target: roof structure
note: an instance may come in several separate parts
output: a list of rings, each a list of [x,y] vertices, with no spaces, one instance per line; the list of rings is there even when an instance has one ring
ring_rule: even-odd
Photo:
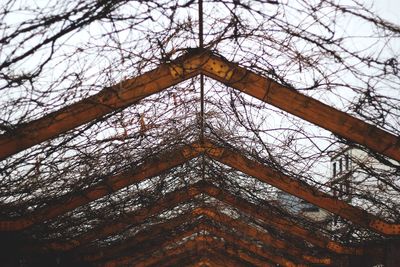
[[[400,105],[397,51],[391,42],[399,38],[400,28],[376,15],[363,5],[342,5],[332,1],[310,2],[298,0],[295,4],[276,1],[172,1],[89,1],[24,5],[11,0],[2,6],[1,48],[4,54],[0,59],[2,105],[0,127],[0,245],[2,266],[347,266],[395,266],[400,254],[400,137]],[[380,166],[360,166],[366,183],[348,184],[353,189],[341,193],[353,196],[351,203],[335,196],[331,188],[329,168],[330,154],[343,145],[357,147],[379,162]],[[364,49],[350,46],[345,40],[358,37],[345,31],[336,34],[335,29],[341,25],[339,13],[375,28],[365,36],[375,40]],[[316,206],[326,212],[326,220],[314,220],[284,205],[278,198],[282,191]],[[386,188],[370,186],[376,181],[386,184]]]

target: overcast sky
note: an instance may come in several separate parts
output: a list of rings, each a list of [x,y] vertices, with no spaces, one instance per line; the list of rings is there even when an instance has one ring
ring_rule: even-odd
[[[399,11],[400,9],[400,1],[398,0],[366,0],[366,2],[370,3],[374,3],[377,12],[382,15],[382,16],[395,23],[400,23]]]

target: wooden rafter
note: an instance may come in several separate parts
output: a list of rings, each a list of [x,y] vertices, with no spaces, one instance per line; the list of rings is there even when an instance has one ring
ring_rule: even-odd
[[[87,204],[102,197],[115,192],[132,184],[137,183],[160,174],[186,162],[191,159],[197,157],[201,151],[197,148],[200,146],[196,143],[179,147],[173,151],[168,151],[163,154],[159,154],[152,158],[150,158],[138,166],[130,168],[121,173],[111,176],[105,177],[101,184],[90,187],[83,191],[70,193],[54,201],[46,207],[36,211],[28,216],[10,220],[0,220],[0,231],[14,231],[24,229],[34,224],[42,222],[56,217],[83,205]]]
[[[237,237],[227,232],[223,231],[219,228],[209,224],[203,224],[200,229],[204,230],[210,233],[215,236],[222,238],[227,242],[233,244],[238,245],[241,247],[245,248],[253,253],[269,260],[281,266],[290,267],[299,266],[303,267],[306,266],[302,260],[298,259],[295,261],[284,257],[283,255],[275,254],[274,251],[267,250],[263,247],[243,239]]]
[[[147,261],[151,264],[146,264],[147,260],[143,259],[144,262],[140,263],[146,266],[155,266],[159,267],[164,266],[186,266],[185,263],[192,263],[187,266],[199,266],[195,264],[204,263],[208,263],[210,267],[222,267],[243,266],[243,267],[251,265],[252,266],[273,266],[267,263],[255,258],[248,255],[240,251],[240,256],[236,255],[232,250],[228,248],[228,251],[218,248],[214,246],[207,249],[192,249],[182,250],[182,253],[178,254],[172,254],[172,256],[166,257],[161,259],[157,262],[154,263],[154,260],[150,259]],[[196,257],[201,257],[201,259],[197,260]],[[169,254],[169,251],[166,253]]]
[[[149,96],[197,75],[200,69],[189,73],[182,73],[179,76],[173,75],[170,64],[164,64],[153,70],[139,76],[129,79],[123,81],[110,87],[105,88],[97,94],[49,114],[41,118],[21,126],[11,132],[8,132],[0,136],[0,160],[19,152],[32,146],[53,138],[59,135],[105,115],[133,104],[144,98]],[[190,56],[190,60],[195,61],[198,55]],[[185,59],[180,58],[176,60],[177,63]]]
[[[162,235],[150,234],[148,236],[144,241],[139,243],[133,242],[132,246],[122,246],[121,250],[116,250],[116,253],[112,255],[108,255],[108,257],[99,259],[95,261],[90,261],[90,263],[99,263],[103,262],[112,261],[117,258],[118,259],[126,259],[126,261],[131,261],[137,263],[141,259],[152,257],[158,253],[156,252],[168,250],[169,247],[179,245],[179,243],[184,243],[184,239],[194,235],[200,234],[199,231],[201,231],[199,227],[204,220],[200,220],[193,223],[185,225],[185,227],[180,227],[178,226],[172,229],[166,229]]]
[[[261,220],[272,227],[288,234],[309,242],[321,248],[340,254],[363,254],[362,248],[357,248],[347,247],[335,241],[329,239],[316,231],[311,231],[304,228],[283,217],[278,216],[270,212],[270,210],[259,207],[243,199],[213,185],[202,182],[196,184],[170,193],[165,196],[149,207],[145,207],[139,210],[126,215],[120,220],[109,222],[74,239],[66,242],[53,242],[42,247],[46,249],[65,250],[70,250],[94,240],[104,238],[122,231],[132,225],[137,225],[143,222],[149,217],[160,213],[165,210],[170,209],[181,203],[188,201],[201,194],[205,194],[215,198],[257,219]]]
[[[188,188],[183,188],[167,194],[149,206],[146,206],[132,212],[126,214],[122,217],[112,222],[107,222],[84,234],[75,238],[77,239],[61,242],[52,242],[41,247],[41,249],[46,249],[66,251],[83,245],[97,239],[105,238],[118,233],[129,227],[142,224],[147,219],[152,216],[159,214],[164,211],[169,210],[180,204],[184,203],[191,200],[196,196],[201,193],[201,189],[199,185],[195,185]]]
[[[373,125],[367,123],[300,93],[296,90],[280,84],[269,78],[264,77],[225,60],[205,50],[200,53],[187,55],[170,64],[164,64],[153,70],[137,77],[127,80],[103,90],[99,93],[20,127],[13,131],[0,135],[0,160],[32,146],[42,142],[114,111],[128,106],[150,95],[161,91],[169,87],[199,74],[203,74],[272,105],[330,131],[344,138],[368,147],[373,150],[396,160],[400,162],[400,138]]]
[[[93,187],[72,197],[68,196],[63,199],[67,199],[66,203],[62,201],[35,213],[30,217],[23,217],[19,219],[0,221],[0,230],[19,230],[27,227],[38,221],[53,218],[77,207],[116,191],[131,184],[159,174],[171,168],[179,165],[201,154],[205,153],[212,158],[235,169],[245,173],[271,185],[342,217],[356,224],[382,234],[389,235],[400,235],[400,224],[395,224],[386,222],[371,214],[359,208],[352,206],[344,201],[340,200],[309,185],[302,181],[288,176],[280,172],[248,158],[232,150],[215,145],[210,140],[205,140],[203,144],[195,143],[179,148],[175,151],[169,151],[165,157],[142,165],[138,167],[118,175],[107,178],[103,185]],[[172,152],[175,157],[170,157]]]
[[[238,219],[234,219],[210,207],[200,207],[202,208],[197,208],[190,212],[179,216],[160,224],[155,225],[146,230],[142,231],[120,244],[102,249],[95,249],[92,253],[88,254],[81,250],[74,252],[80,255],[85,255],[79,257],[78,260],[93,261],[97,261],[103,258],[111,257],[118,254],[118,252],[129,248],[140,247],[140,243],[144,242],[148,239],[155,239],[161,235],[172,231],[187,222],[193,222],[198,216],[202,216],[212,221],[217,222],[227,227],[227,229],[234,229],[248,237],[262,242],[267,246],[275,248],[278,251],[304,261],[315,264],[330,265],[333,261],[330,257],[320,258],[307,254],[307,250],[297,248],[287,242],[276,238],[266,232],[262,232],[256,228]]]
[[[202,257],[197,260],[192,261],[188,266],[189,267],[205,267],[203,266],[212,267],[222,267],[241,266],[245,266],[243,263],[236,260],[231,259],[230,257],[217,255],[211,255],[211,253]],[[181,265],[176,265],[171,264],[167,265],[164,266],[183,266]]]
[[[189,238],[190,236],[200,234],[201,221],[197,221],[190,224],[185,225],[185,227],[177,227],[169,231],[167,228],[162,235],[156,235],[150,234],[147,239],[143,242],[139,243],[132,247],[118,251],[118,252],[110,257],[101,259],[91,263],[97,264],[103,262],[112,261],[115,259],[126,259],[123,261],[129,261],[133,262],[137,264],[143,259],[156,257],[157,252],[162,252],[166,250],[170,247],[172,247],[184,242],[186,238]],[[165,259],[160,257],[159,259]]]
[[[305,200],[315,205],[333,213],[358,225],[381,234],[390,235],[400,235],[400,224],[390,223],[386,222],[362,209],[351,205],[346,202],[328,194],[323,192],[301,180],[291,177],[258,162],[250,159],[237,152],[227,148],[223,148],[216,145],[206,139],[204,144],[206,153],[212,158],[237,170],[254,177],[262,181],[290,194]],[[207,153],[207,147],[209,147],[211,153]]]
[[[197,267],[205,267],[203,266],[212,267],[233,267],[231,266],[244,267],[249,265],[244,262],[236,257],[235,258],[230,255],[226,255],[226,253],[218,250],[219,251],[204,251],[202,254],[197,251],[192,252],[185,252],[179,255],[172,256],[157,263],[155,266],[160,267],[180,266]]]
[[[375,151],[398,161],[400,161],[400,138],[373,125],[369,124],[346,113],[338,110],[319,101],[308,96],[302,94],[296,90],[280,84],[267,77],[264,77],[230,62],[218,56],[208,53],[208,62],[202,66],[202,73],[231,87],[237,89],[258,99],[305,120],[330,131],[346,139],[365,146]],[[221,75],[220,66],[223,66],[223,72],[227,75]]]
[[[290,220],[273,213],[268,209],[258,206],[247,201],[240,197],[222,189],[209,184],[207,184],[202,187],[202,192],[223,202],[249,215],[254,218],[262,221],[266,224],[284,233],[304,240],[320,248],[340,254],[360,255],[363,254],[363,248],[355,247],[349,247],[332,240],[317,231],[311,231],[297,224]]]
[[[258,259],[250,255],[253,254],[265,259],[267,260],[261,261],[259,259],[257,266],[270,266],[267,261],[272,260],[266,257],[271,255],[262,250],[257,249],[256,246],[252,246],[233,237],[229,240],[222,241],[220,238],[225,238],[219,235],[217,239],[210,236],[199,235],[192,237],[193,239],[189,241],[185,241],[185,239],[205,230],[211,230],[211,228],[202,224],[194,229],[178,234],[172,239],[166,241],[161,244],[157,242],[152,248],[148,248],[142,253],[138,253],[135,251],[132,256],[126,256],[108,261],[103,266],[116,266],[135,263],[135,266],[148,266],[160,261],[170,256],[169,252],[173,253],[172,255],[178,255],[182,247],[185,251],[188,248],[204,249],[203,248],[221,249],[231,255],[231,254],[239,256],[239,258],[248,262],[251,260],[253,265]],[[176,247],[171,247],[171,249],[164,249],[170,246],[183,243],[183,245]],[[284,265],[287,266],[300,266],[295,264],[293,265]],[[238,242],[234,244],[232,241]],[[110,263],[116,264],[114,265],[110,265]],[[288,263],[292,263],[289,260]]]
[[[236,230],[250,238],[260,241],[267,245],[272,247],[289,255],[313,264],[328,265],[332,264],[333,260],[329,257],[322,258],[313,256],[307,254],[307,250],[302,249],[298,248],[286,241],[277,238],[266,232],[261,231],[258,229],[246,223],[239,219],[234,219],[223,213],[217,211],[217,210],[210,207],[203,207],[197,208],[192,213],[205,216],[232,229]]]
[[[193,222],[196,217],[192,212],[188,212],[183,214],[166,221],[149,227],[149,228],[139,232],[132,237],[112,246],[107,247],[102,249],[94,248],[89,253],[83,249],[77,250],[73,253],[77,255],[77,260],[82,260],[88,262],[93,262],[98,261],[104,259],[115,257],[115,255],[119,255],[121,251],[125,251],[136,247],[140,247],[142,243],[144,243],[148,240],[157,239],[158,237],[168,235],[168,233],[172,232],[179,227],[189,222]]]

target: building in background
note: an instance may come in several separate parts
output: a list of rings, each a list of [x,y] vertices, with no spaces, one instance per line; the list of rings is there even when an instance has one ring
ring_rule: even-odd
[[[277,194],[277,201],[288,211],[293,214],[302,216],[315,222],[322,222],[328,220],[330,216],[328,212],[304,200],[289,194],[283,191],[279,191]]]
[[[363,150],[352,147],[347,147],[337,152],[331,154],[331,175],[329,184],[333,191],[333,195],[351,204],[358,204],[354,198],[354,196],[356,189],[369,191],[372,194],[387,190],[386,184],[376,176],[372,175],[368,170],[381,171],[390,171],[389,167],[383,164]]]
[[[371,208],[367,206],[357,198],[357,194],[366,194],[377,197],[390,190],[384,180],[387,173],[391,171],[390,167],[380,162],[375,158],[367,153],[367,152],[355,147],[345,147],[331,154],[331,176],[328,184],[332,190],[333,195],[339,199],[343,200],[352,205],[356,206],[360,206],[371,211]],[[338,216],[332,216],[332,230],[338,229],[345,230],[345,227]],[[395,161],[388,159],[387,160],[395,165],[399,165]]]

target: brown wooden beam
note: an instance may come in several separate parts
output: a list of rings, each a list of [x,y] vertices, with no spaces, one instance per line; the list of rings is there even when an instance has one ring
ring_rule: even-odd
[[[141,223],[151,216],[161,213],[162,211],[170,209],[179,204],[190,200],[200,194],[204,193],[246,213],[253,217],[262,221],[274,228],[306,241],[321,248],[340,254],[353,254],[358,255],[363,253],[363,248],[357,248],[347,247],[335,241],[329,239],[316,231],[311,231],[293,223],[289,220],[272,213],[267,209],[255,205],[247,201],[224,190],[209,184],[200,182],[194,185],[170,193],[165,196],[149,207],[144,207],[139,210],[126,215],[123,219],[101,226],[68,242],[53,242],[49,244],[41,246],[41,249],[64,250],[69,250],[85,244],[91,241],[109,236],[119,232],[125,229],[131,225],[137,225]],[[215,149],[213,153],[218,153]],[[32,249],[31,245],[28,249]]]
[[[271,266],[276,266],[272,262],[270,263],[269,259],[265,258],[263,259],[257,258],[247,253],[246,249],[237,248],[236,246],[233,246],[226,242],[218,242],[220,243],[218,246],[231,256],[238,255],[239,259],[249,263],[254,266],[266,267]],[[218,241],[216,240],[211,238],[207,238],[206,241],[206,245],[212,245],[213,248],[217,246],[215,241]],[[221,245],[223,245],[223,248],[221,248]]]
[[[176,250],[168,251],[164,252],[164,257],[150,257],[139,259],[132,256],[127,256],[113,259],[106,262],[98,264],[94,266],[101,267],[110,267],[129,266],[133,266],[137,267],[139,266],[143,267],[144,266],[148,267],[159,263],[166,259],[171,258],[175,258],[182,257],[182,254],[186,254],[190,257],[195,254],[199,254],[201,255],[206,253],[209,251],[206,249],[199,249],[192,244],[190,244],[195,242],[192,242],[177,248]]]
[[[329,106],[317,100],[302,94],[296,90],[280,84],[269,78],[264,77],[230,62],[216,55],[210,53],[205,64],[202,65],[202,74],[219,81],[230,87],[237,89],[258,99],[330,131],[346,139],[365,146],[375,151],[398,161],[400,161],[400,137],[396,136],[373,125],[369,124],[346,113]]]
[[[181,204],[194,199],[193,198],[201,193],[201,186],[197,184],[189,187],[180,189],[167,194],[149,206],[142,207],[138,210],[131,212],[112,222],[108,222],[101,225],[80,236],[73,240],[57,242],[52,242],[41,247],[41,249],[46,249],[66,251],[88,243],[94,240],[105,238],[109,236],[114,235],[122,231],[128,227],[141,224],[147,219],[152,216],[159,214],[164,211],[171,209],[180,204]]]
[[[197,266],[197,264],[202,264],[203,262],[205,267],[212,267],[216,266],[216,265],[208,260],[205,259],[203,255],[207,254],[203,252],[200,256],[197,251],[195,252],[187,252],[179,255],[175,255],[162,260],[161,261],[151,265],[148,266],[151,267],[160,267],[181,266],[187,266],[185,267],[192,266]]]
[[[110,87],[105,88],[97,94],[56,111],[34,121],[30,122],[0,136],[0,160],[46,140],[51,139],[59,135],[112,112],[126,107],[137,102],[146,97],[186,80],[199,74],[203,58],[195,54],[193,55],[186,55],[175,60],[173,64],[163,64],[151,71],[133,78],[125,80]],[[180,72],[178,76],[173,66],[179,66],[183,62],[191,62],[191,64],[196,66],[194,70],[189,72]]]
[[[215,221],[227,227],[227,229],[234,229],[251,238],[261,241],[266,245],[277,249],[277,251],[284,253],[301,260],[314,264],[329,265],[332,263],[332,259],[327,257],[323,258],[307,255],[307,250],[302,250],[282,240],[276,238],[265,232],[262,232],[256,228],[238,219],[234,219],[210,207],[200,207],[190,212],[179,216],[165,222],[152,226],[148,229],[142,231],[130,238],[123,241],[123,243],[114,245],[103,249],[93,249],[93,252],[89,253],[81,249],[74,252],[79,255],[78,260],[91,261],[97,261],[101,259],[109,258],[119,254],[119,252],[136,246],[140,247],[140,244],[145,241],[155,239],[159,236],[173,231],[178,227],[188,222],[193,222],[197,217],[201,215],[213,221]]]
[[[363,254],[363,249],[359,247],[349,247],[332,240],[328,238],[319,232],[314,230],[312,231],[305,228],[285,218],[273,213],[268,209],[259,206],[249,202],[220,188],[207,184],[202,189],[204,193],[221,201],[249,215],[254,218],[262,221],[272,227],[287,234],[301,239],[321,248],[340,254],[345,254],[356,255]]]
[[[244,263],[239,261],[240,260],[235,260],[231,257],[219,255],[211,255],[211,253],[210,253],[206,255],[208,256],[204,256],[196,261],[192,262],[192,264],[189,264],[188,267],[233,267],[231,266],[245,267],[249,265]],[[183,266],[181,265],[175,265],[169,264],[171,265],[167,265],[164,267],[171,266]]]
[[[334,262],[331,258],[327,257],[322,258],[306,254],[308,249],[302,249],[298,248],[291,244],[286,241],[277,238],[273,236],[267,232],[262,231],[246,223],[239,219],[235,219],[223,213],[219,212],[215,209],[208,207],[203,207],[197,208],[193,211],[193,214],[203,215],[229,228],[239,232],[250,238],[263,242],[265,245],[270,246],[274,248],[278,251],[313,264],[330,265]]]
[[[179,147],[172,151],[168,151],[163,154],[159,154],[152,158],[147,159],[146,161],[121,173],[104,178],[101,184],[89,188],[83,191],[70,193],[54,201],[46,207],[36,211],[28,216],[10,220],[0,220],[0,231],[12,231],[21,230],[38,223],[54,218],[78,207],[89,203],[100,198],[117,191],[130,185],[158,175],[186,162],[191,159],[197,157],[201,151],[197,143],[192,144]]]
[[[199,144],[194,144],[184,147],[173,152],[173,156],[169,153],[165,156],[160,157],[156,160],[150,160],[136,168],[114,176],[108,177],[103,185],[90,188],[74,196],[69,195],[64,197],[56,203],[39,211],[28,217],[21,218],[14,220],[0,221],[0,230],[19,230],[28,227],[33,224],[53,218],[66,212],[134,183],[156,175],[173,167],[179,165],[205,151],[212,157],[221,162],[261,180],[293,195],[297,196],[353,222],[381,233],[388,234],[390,233],[399,234],[400,225],[394,224],[388,224],[376,217],[371,215],[364,211],[335,198],[293,178],[287,176],[230,150],[217,147],[211,143],[206,143],[207,148],[203,149]]]
[[[203,257],[193,261],[192,260],[191,264],[188,264],[187,267],[214,267],[223,266],[225,267],[236,266],[235,263],[231,263],[230,265],[223,262],[220,262],[220,264],[215,263],[215,262],[208,257]],[[167,266],[165,267],[172,266],[187,266],[185,265],[179,265],[169,264],[164,266]],[[229,259],[230,258],[226,257],[227,258]]]
[[[150,95],[161,91],[169,87],[201,73],[270,104],[352,141],[368,147],[377,152],[394,159],[400,162],[400,138],[390,133],[362,121],[310,97],[306,96],[291,88],[282,85],[272,80],[245,69],[209,52],[203,51],[202,53],[186,55],[178,59],[171,64],[164,64],[155,69],[137,77],[123,81],[113,86],[104,89],[99,93],[20,127],[13,131],[0,135],[0,160],[34,145],[55,137],[60,134],[103,116],[111,112],[128,106]]]
[[[218,249],[224,251],[224,252],[239,258],[256,266],[273,266],[268,263],[268,260],[263,261],[251,256],[245,249],[238,249],[237,246],[224,242],[219,239],[215,239],[209,236],[198,235],[191,240],[184,242],[184,243],[166,250],[161,249],[173,244],[178,244],[186,237],[191,236],[199,231],[201,227],[196,230],[186,232],[181,235],[178,235],[174,238],[156,246],[155,248],[144,253],[135,253],[135,256],[127,256],[111,260],[97,266],[112,267],[127,264],[134,264],[135,266],[146,267],[157,263],[168,257],[176,256],[180,254],[194,249],[198,251],[212,249]]]
[[[141,244],[147,241],[151,240],[155,240],[160,237],[168,235],[179,227],[186,224],[186,223],[191,222],[195,225],[199,222],[194,222],[194,219],[199,215],[195,215],[191,212],[186,212],[188,213],[183,214],[161,223],[154,225],[150,226],[149,228],[139,232],[133,236],[117,244],[101,249],[95,247],[91,250],[79,249],[73,252],[78,256],[76,260],[81,260],[89,262],[101,260],[114,257],[127,249],[138,247],[141,247]]]
[[[221,237],[224,241],[225,247],[229,249],[238,251],[241,250],[248,251],[261,258],[266,259],[282,266],[289,267],[293,267],[297,266],[302,267],[307,266],[302,264],[297,264],[292,261],[286,259],[273,253],[266,250],[259,246],[243,240],[225,232],[221,231],[216,227],[206,223],[201,223],[200,225],[195,227],[194,230],[185,232],[187,237],[202,231],[206,231],[212,235],[213,237],[217,237],[220,241]],[[159,249],[162,247],[166,247],[182,240],[185,236],[185,235],[178,235],[177,237],[162,244],[155,244],[155,250]],[[207,244],[209,241],[211,246],[216,239],[214,239],[209,236],[197,236],[199,237],[206,238]],[[251,261],[249,258],[253,261],[257,258],[251,257],[249,253],[243,253],[248,255],[249,259],[241,256],[242,259],[246,259],[246,261]],[[263,261],[257,263],[256,266],[263,266]]]
[[[214,226],[207,224],[202,224],[200,230],[205,230],[210,233],[214,236],[221,238],[223,238],[226,242],[237,245],[253,253],[269,260],[281,266],[288,267],[293,267],[297,266],[304,267],[308,265],[301,263],[297,263],[291,260],[287,259],[282,255],[278,255],[271,251],[269,251],[260,246],[248,241],[236,237],[231,234],[229,234]]]
[[[210,141],[206,141],[204,145],[214,152],[209,154],[210,157],[218,161],[244,173],[260,180],[290,194],[305,200],[315,205],[333,213],[358,225],[369,229],[381,234],[388,235],[400,235],[400,224],[388,223],[362,209],[353,206],[344,201],[340,200],[335,197],[323,192],[301,180],[291,177],[258,162],[250,159],[234,151],[227,148],[223,149],[214,144]]]
[[[205,267],[203,266],[212,267],[233,267],[231,266],[243,267],[250,266],[238,258],[227,255],[222,251],[212,250],[214,251],[205,251],[201,253],[197,251],[192,252],[186,252],[179,255],[172,256],[167,259],[161,261],[151,266],[163,267],[176,266]]]
[[[333,198],[327,194],[321,193],[314,188],[282,174],[264,167],[264,171],[268,169],[268,173],[260,176],[260,171],[257,175],[256,170],[252,169],[252,176],[256,177],[289,193],[295,195],[336,214],[355,223],[373,230],[379,233],[389,235],[400,235],[400,224],[391,224],[381,220],[360,209],[355,208],[344,202]],[[237,85],[236,87],[240,89],[238,85],[244,83],[241,89],[248,93],[256,90],[259,86],[256,81],[263,80],[264,83],[273,84],[272,81],[228,63],[217,57],[203,54],[202,56],[190,57],[168,66],[162,66],[150,74],[159,76],[160,71],[164,73],[168,72],[168,77],[174,81],[180,77],[184,77],[197,73],[199,66],[205,72],[211,73],[214,78],[230,83],[231,86]],[[3,221],[0,222],[0,230],[7,231],[23,229],[44,218],[52,218],[69,210],[67,205],[46,211],[47,217],[40,213],[38,216],[33,215],[31,218]],[[150,82],[150,78],[146,76],[146,78],[136,78],[135,81],[130,80],[118,86],[111,91],[117,90],[118,93],[114,96],[113,94],[100,97],[107,99],[116,105],[125,99],[124,94],[131,95],[133,91],[141,92],[141,89],[134,89],[137,81],[142,81],[138,84],[143,84],[143,80]],[[87,203],[88,199],[96,199],[109,193],[108,187],[102,185],[102,188],[97,188],[93,191],[89,192],[84,196],[79,196],[75,199],[77,204],[71,206],[75,207]],[[226,152],[223,158],[226,162],[229,161],[231,165],[240,170],[240,168],[248,168],[253,162]],[[35,122],[33,128],[27,132],[39,135],[40,123]],[[245,78],[238,79],[237,74],[241,72],[245,72]],[[69,114],[61,116],[60,122],[65,118],[70,118]],[[380,138],[378,143],[382,145],[385,138]],[[301,100],[314,104],[309,98]],[[49,123],[47,118],[43,118],[47,125]],[[102,107],[106,104],[96,104],[96,109],[98,105]],[[29,136],[25,139],[33,140],[35,139]],[[58,126],[52,122],[51,125],[57,128]],[[118,92],[117,88],[123,88],[121,92]],[[276,84],[269,89],[280,86]],[[288,91],[297,94],[293,89]],[[248,81],[244,81],[249,77],[253,77]],[[158,88],[166,88],[163,86],[155,86]],[[45,132],[51,132],[46,127]],[[148,88],[155,88],[153,84]],[[355,129],[362,129],[361,125]],[[78,111],[85,114],[87,111]],[[123,179],[117,178],[120,183]],[[5,139],[13,138],[19,134]],[[94,100],[90,100],[91,106]],[[143,98],[143,93],[139,95]],[[72,106],[68,107],[75,110]],[[366,133],[363,129],[362,134]],[[70,204],[75,203],[72,200]],[[55,215],[51,215],[53,211]]]
[[[189,265],[188,263],[187,267],[217,267],[221,266],[226,267],[235,266],[237,265],[242,266],[244,265],[239,265],[239,263],[232,261],[230,263],[222,261],[218,261],[211,259],[213,258],[206,257],[202,257],[204,258],[199,258],[198,260],[192,261]],[[177,265],[169,264],[165,266],[184,266],[182,265]],[[224,257],[228,260],[230,259],[228,257]]]
[[[129,248],[126,250],[122,251],[123,256],[121,258],[121,251],[111,259],[105,262],[114,261],[115,258],[118,258],[119,264],[130,262],[134,262],[136,266],[141,264],[140,263],[143,259],[152,258],[152,260],[157,262],[162,260],[168,257],[165,252],[169,250],[168,247],[179,245],[180,242],[184,243],[184,239],[189,237],[199,232],[199,225],[198,223],[192,224],[187,228],[182,231],[174,231],[166,233],[162,236],[150,236],[146,241],[141,243],[134,247]],[[142,263],[142,265],[152,265],[147,262],[146,264]],[[98,263],[104,262],[104,259],[101,259]]]
[[[228,248],[228,252],[218,248],[211,246],[209,249],[186,251],[178,255],[174,255],[170,257],[171,261],[164,264],[164,260],[155,263],[147,266],[151,267],[174,266],[185,266],[185,263],[193,263],[186,265],[189,266],[203,266],[198,264],[206,264],[205,266],[215,267],[223,267],[221,266],[229,267],[264,266],[273,266],[268,263],[250,256],[243,252],[236,252],[231,250],[233,249]],[[189,256],[189,260],[183,262],[180,260]],[[200,260],[196,260],[196,255],[201,256]]]

